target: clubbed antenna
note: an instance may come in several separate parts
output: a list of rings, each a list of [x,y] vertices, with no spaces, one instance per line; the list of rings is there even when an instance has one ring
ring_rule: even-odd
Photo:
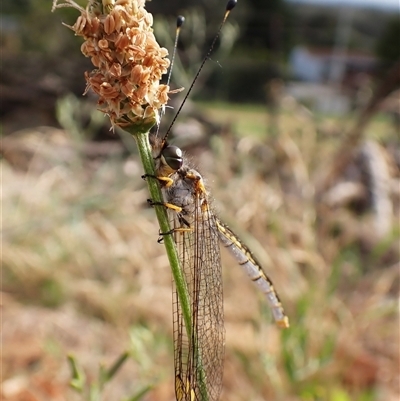
[[[185,16],[179,16],[177,17],[176,26],[176,31],[174,44],[172,57],[168,75],[166,85],[169,86],[172,74],[176,53],[179,37],[181,28],[185,20]],[[160,127],[160,123],[161,119],[165,113],[165,107],[161,108],[160,117],[157,127],[156,136],[158,136],[159,131]]]
[[[216,34],[210,47],[199,68],[181,104],[170,125],[163,139],[164,144],[165,143],[175,122],[183,107],[193,88],[195,83],[207,60],[209,59],[218,38],[221,32],[222,28],[226,21],[229,15],[231,10],[236,6],[238,0],[229,0],[226,6],[226,9],[224,17]]]
[[[180,33],[181,28],[185,20],[185,17],[181,16],[179,16],[177,17],[176,28],[176,33],[174,45],[173,52],[171,60],[171,64],[170,67],[167,81],[167,85],[169,85],[171,79],[172,71],[176,54],[177,47]]]

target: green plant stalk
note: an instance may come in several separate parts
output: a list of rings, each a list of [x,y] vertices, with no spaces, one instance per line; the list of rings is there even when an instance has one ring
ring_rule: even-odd
[[[113,377],[119,370],[129,357],[129,352],[123,352],[125,353],[121,354],[112,366],[104,372],[105,375],[102,379],[104,384],[105,383],[113,378]]]
[[[190,299],[185,279],[182,273],[176,248],[172,235],[166,235],[163,239],[170,265],[183,315],[187,336],[190,339],[195,339],[194,344],[196,355],[199,352],[197,344],[197,335],[193,336],[192,332],[190,303]],[[150,176],[155,176],[154,163],[148,136],[148,132],[141,132],[132,128],[132,131],[125,128],[135,139],[137,145],[144,170],[146,175]],[[171,231],[167,212],[164,206],[155,205],[155,209],[161,232],[165,233]],[[147,181],[150,194],[153,201],[157,203],[162,203],[164,202],[158,180],[149,178]],[[202,401],[208,401],[208,398],[205,379],[206,377],[199,354],[198,354],[200,385],[202,397]]]
[[[188,338],[191,338],[191,323],[190,300],[185,280],[180,267],[179,259],[172,235],[164,235],[163,240],[171,268],[179,300],[181,306],[186,330]],[[146,180],[152,200],[157,203],[162,203],[164,202],[159,184],[157,180],[150,177],[155,175],[154,162],[152,157],[151,148],[148,138],[148,132],[144,133],[133,132],[127,131],[135,137],[145,174],[151,176]],[[171,231],[166,208],[163,206],[156,205],[155,209],[161,232],[166,233]]]
[[[70,386],[80,393],[83,392],[84,387],[86,382],[86,378],[83,371],[78,365],[74,356],[72,355],[68,355],[67,357],[71,370],[72,378],[70,382]]]

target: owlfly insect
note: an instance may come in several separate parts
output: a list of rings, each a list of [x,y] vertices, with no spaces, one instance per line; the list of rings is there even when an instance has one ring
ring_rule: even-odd
[[[289,327],[289,322],[272,283],[250,251],[241,241],[232,230],[217,217],[210,204],[210,197],[200,173],[189,165],[180,148],[169,144],[167,140],[170,128],[162,139],[155,133],[150,138],[155,166],[156,178],[161,184],[164,200],[162,204],[148,200],[152,205],[166,207],[170,219],[171,231],[160,236],[172,235],[178,252],[180,267],[186,282],[186,289],[190,302],[191,325],[189,331],[185,326],[181,304],[174,289],[173,303],[175,382],[176,401],[217,401],[221,392],[223,367],[224,345],[223,290],[220,251],[220,243],[227,247],[252,280],[263,292],[272,310],[273,316],[278,326],[284,328]],[[223,23],[236,2],[229,0]]]
[[[219,243],[227,247],[255,284],[263,291],[270,306],[277,325],[282,328],[289,328],[289,322],[272,283],[246,245],[243,244],[236,234],[216,216],[210,204],[209,194],[205,187],[201,174],[187,163],[180,148],[152,138],[154,155],[157,173],[163,172],[157,176],[162,186],[165,202],[163,206],[167,207],[170,216],[172,229],[170,233],[161,233],[165,235],[173,234],[186,282],[191,304],[192,325],[190,339],[187,335],[178,298],[174,295],[175,384],[177,400],[218,400],[222,382],[224,343],[222,276]],[[204,390],[208,398],[203,397]]]

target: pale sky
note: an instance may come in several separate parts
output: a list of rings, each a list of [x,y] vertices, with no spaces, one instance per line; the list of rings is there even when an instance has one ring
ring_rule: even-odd
[[[335,0],[287,0],[290,2],[297,2],[299,3],[304,2],[320,4],[341,4],[345,3],[349,5],[368,6],[383,8],[388,8],[392,10],[400,10],[400,0]]]

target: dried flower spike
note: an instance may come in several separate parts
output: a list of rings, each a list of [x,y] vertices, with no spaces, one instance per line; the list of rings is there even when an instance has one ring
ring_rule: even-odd
[[[65,25],[74,31],[76,35],[82,36],[85,40],[81,47],[81,51],[86,57],[90,57],[95,69],[85,74],[87,84],[86,93],[90,88],[99,95],[99,109],[110,117],[112,124],[124,128],[137,127],[142,131],[147,131],[159,120],[159,111],[168,101],[169,86],[160,83],[161,76],[166,73],[170,63],[167,50],[159,46],[154,36],[152,26],[154,17],[144,9],[145,0],[89,0],[88,6],[84,9],[72,0],[66,0],[62,3],[54,0],[53,5],[53,10],[62,7],[72,7],[78,9],[81,14],[73,26]]]

